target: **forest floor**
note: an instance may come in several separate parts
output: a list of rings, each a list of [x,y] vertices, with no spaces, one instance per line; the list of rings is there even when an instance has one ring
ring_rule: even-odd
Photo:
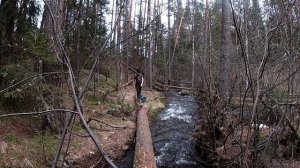
[[[85,120],[93,119],[89,123],[90,127],[94,132],[107,155],[115,162],[121,159],[125,153],[134,142],[135,131],[136,127],[136,112],[135,107],[136,103],[145,105],[148,109],[149,118],[150,122],[155,116],[164,106],[158,97],[162,97],[161,93],[154,91],[147,91],[146,88],[141,92],[148,98],[146,103],[136,102],[135,95],[135,90],[133,84],[124,88],[119,92],[115,92],[111,85],[112,81],[104,80],[96,87],[96,91],[90,88],[82,103],[83,105]],[[60,138],[60,134],[55,133],[48,131],[40,131],[39,117],[29,116],[27,117],[18,117],[4,118],[0,119],[0,167],[49,167],[55,154],[56,148]],[[71,124],[76,135],[72,133],[69,147],[65,142],[63,150],[64,152],[68,146],[69,150],[65,155],[65,163],[60,162],[58,167],[102,167],[103,159],[99,154],[91,138],[83,136],[88,135],[77,117],[73,125]],[[72,104],[71,99],[66,97],[65,102],[68,109]]]

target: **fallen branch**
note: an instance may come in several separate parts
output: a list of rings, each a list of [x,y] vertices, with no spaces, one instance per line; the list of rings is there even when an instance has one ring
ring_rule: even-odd
[[[175,89],[179,89],[192,90],[193,88],[186,87],[176,86],[168,85],[164,85],[164,87],[175,88]]]
[[[54,109],[52,110],[48,110],[37,112],[33,112],[17,113],[13,113],[0,115],[0,118],[7,117],[16,116],[31,115],[37,115],[50,113],[55,112],[66,112],[78,114],[79,113],[74,111],[63,109]]]
[[[68,128],[67,129],[69,133],[70,131],[70,133],[80,137],[90,137],[90,135],[84,135],[73,131]]]
[[[90,117],[87,122],[88,125],[92,120],[93,122],[93,120],[101,123],[110,127],[115,128],[121,129],[125,129],[128,127],[126,126],[114,126],[106,123],[95,118],[91,117]]]
[[[130,84],[134,82],[134,79],[133,79],[128,82],[122,85],[122,89],[123,88],[127,86],[132,85]]]
[[[49,72],[45,73],[41,73],[36,75],[33,75],[29,77],[23,79],[16,83],[12,85],[7,87],[0,91],[0,93],[2,93],[22,83],[25,82],[25,81],[30,79],[33,78],[44,75],[48,75],[61,74],[67,74],[67,72]]]
[[[96,163],[89,168],[93,168],[97,167],[98,164],[101,163],[102,159],[103,158],[99,159],[100,160],[96,162],[98,163]]]

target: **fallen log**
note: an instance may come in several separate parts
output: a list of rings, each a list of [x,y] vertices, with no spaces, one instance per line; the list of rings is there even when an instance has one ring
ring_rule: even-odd
[[[167,87],[177,89],[192,90],[194,89],[192,88],[179,86],[165,85],[163,86]]]
[[[147,110],[144,106],[140,106],[138,109],[137,123],[136,138],[135,154],[134,159],[134,168],[156,168],[156,162],[154,156],[153,145],[150,131],[148,118],[147,115]]]
[[[122,85],[122,88],[126,87],[130,85],[134,84],[134,79],[131,79],[130,81]]]

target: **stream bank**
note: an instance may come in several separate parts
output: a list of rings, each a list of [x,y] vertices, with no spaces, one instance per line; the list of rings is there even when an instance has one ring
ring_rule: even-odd
[[[179,93],[174,92],[170,92],[166,94],[167,98],[165,104],[165,108],[160,111],[153,121],[150,126],[152,137],[156,162],[158,168],[197,168],[201,167],[200,161],[197,157],[197,152],[195,149],[195,140],[193,136],[195,129],[195,124],[197,120],[198,116],[199,108],[199,104],[195,97],[190,95],[182,95]],[[133,168],[134,149],[133,145],[128,151],[122,161],[118,164],[119,168]]]

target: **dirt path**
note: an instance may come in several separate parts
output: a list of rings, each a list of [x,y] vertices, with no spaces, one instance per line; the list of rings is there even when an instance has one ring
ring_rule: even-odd
[[[114,114],[108,110],[96,118],[100,120],[104,123],[102,123],[95,121],[91,121],[89,125],[94,131],[98,138],[101,145],[113,161],[121,160],[127,149],[133,144],[135,135],[136,125],[136,110],[132,110],[129,114]],[[75,137],[71,143],[76,145],[71,147],[70,151],[71,151],[67,158],[67,162],[73,167],[84,167],[99,166],[104,160],[100,160],[96,149],[94,144],[90,138]],[[163,104],[155,99],[155,98],[160,96],[160,93],[156,92],[144,91],[143,94],[147,97],[148,101],[145,103],[136,102],[139,104],[145,105],[149,110],[151,112],[163,107]],[[134,88],[130,86],[121,91],[118,96],[122,97],[125,103],[129,104],[130,106],[135,107],[136,100],[135,97],[136,96]],[[125,127],[123,128],[114,128],[105,124],[108,124],[117,127]]]

